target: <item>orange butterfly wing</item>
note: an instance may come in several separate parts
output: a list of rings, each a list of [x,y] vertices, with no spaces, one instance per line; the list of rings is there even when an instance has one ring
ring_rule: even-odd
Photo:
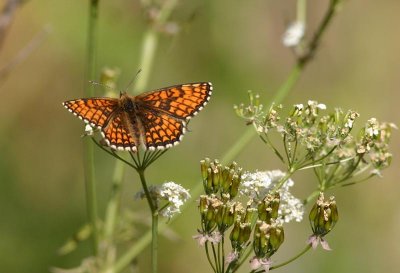
[[[212,93],[212,84],[208,82],[204,82],[200,83],[192,83],[172,86],[141,94],[135,97],[135,101],[139,101],[143,106],[145,108],[155,109],[165,113],[178,119],[188,120],[204,107],[209,100]]]
[[[136,123],[130,124],[127,123],[126,113],[119,110],[114,114],[109,123],[105,127],[101,129],[101,133],[105,140],[108,146],[109,146],[113,149],[118,150],[124,150],[136,152],[137,151],[138,141],[139,143],[137,136],[134,134],[138,131]]]
[[[207,104],[212,93],[212,87],[211,83],[205,82],[200,83],[192,83],[168,87],[144,93],[133,98],[139,109],[137,115],[141,122],[143,128],[142,139],[147,149],[151,150],[168,148],[178,144],[182,138],[186,130],[186,121],[195,115]]]
[[[80,99],[67,101],[62,104],[68,109],[68,110],[81,119],[86,123],[90,124],[92,127],[96,127],[100,128],[104,126],[109,120],[113,113],[118,107],[118,99],[110,98],[90,98],[86,99]]]
[[[185,132],[185,128],[186,124],[185,121],[179,120],[167,114],[152,110],[154,111],[140,111],[138,115],[141,121],[143,129],[143,134],[142,139],[147,149],[151,150],[169,148],[175,145],[177,145],[182,138]]]

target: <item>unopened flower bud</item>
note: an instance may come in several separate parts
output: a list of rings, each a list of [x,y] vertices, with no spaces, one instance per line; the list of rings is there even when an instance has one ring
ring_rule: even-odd
[[[206,214],[208,207],[208,202],[207,197],[206,195],[202,195],[200,196],[199,205],[199,209],[202,216]]]
[[[232,178],[232,182],[231,186],[230,191],[231,198],[235,198],[233,197],[237,196],[239,189],[239,187],[241,180],[240,176],[236,174],[234,174]]]
[[[233,225],[235,219],[237,214],[236,210],[236,206],[234,205],[233,207],[227,208],[224,214],[223,221],[224,229],[226,229]]]
[[[284,234],[283,227],[277,223],[273,220],[271,224],[267,224],[267,223],[259,220],[256,224],[254,235],[253,247],[256,257],[261,258],[268,258],[272,256],[278,249],[284,240]]]
[[[244,246],[246,244],[250,237],[251,233],[251,223],[241,223],[240,225],[240,229],[239,242],[241,246]]]
[[[277,250],[283,242],[284,240],[284,231],[282,226],[276,225],[274,226],[272,226],[269,231],[270,235],[270,240],[271,252],[273,253],[277,251]]]
[[[203,181],[207,180],[208,176],[208,169],[210,166],[210,160],[209,158],[205,158],[205,159],[200,161],[201,173],[203,180]]]
[[[225,205],[221,205],[223,206],[219,207],[217,211],[216,210],[215,220],[218,226],[221,227],[223,223],[223,218],[226,211],[226,207]],[[221,231],[221,228],[220,229]]]
[[[230,234],[230,238],[231,244],[233,249],[236,249],[239,245],[238,241],[240,233],[240,221],[236,221],[234,224],[234,226]]]
[[[279,193],[275,193],[274,195],[268,194],[263,200],[259,202],[258,207],[258,217],[259,219],[268,223],[271,223],[271,219],[277,220],[280,201],[280,197]]]
[[[333,196],[327,201],[324,200],[324,196],[322,192],[321,192],[319,197],[310,212],[309,218],[310,222],[313,232],[313,234],[322,237],[326,235],[326,234],[330,232],[338,220],[338,212],[336,204]]]
[[[214,190],[214,192],[217,192],[220,186],[220,172],[218,166],[214,166],[212,169],[212,183]]]

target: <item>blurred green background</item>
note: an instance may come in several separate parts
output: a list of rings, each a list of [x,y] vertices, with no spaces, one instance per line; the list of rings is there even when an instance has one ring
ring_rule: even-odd
[[[83,96],[88,6],[88,1],[30,0],[18,9],[0,52],[0,68],[12,62],[20,51],[47,25],[53,30],[35,49],[0,82],[2,101],[0,114],[0,273],[46,272],[53,266],[69,268],[79,265],[81,259],[90,253],[90,244],[84,243],[73,253],[61,257],[56,254],[58,248],[86,222],[86,215],[83,170],[82,122],[72,116],[61,105],[62,101]],[[258,92],[267,103],[285,79],[294,62],[293,52],[282,46],[281,37],[286,27],[295,17],[295,1],[234,1],[230,0],[180,1],[171,18],[182,30],[174,37],[162,35],[147,90],[175,84],[197,81],[212,81],[215,91],[210,103],[190,125],[190,131],[181,144],[167,153],[148,170],[149,179],[153,184],[171,180],[190,188],[199,181],[199,160],[205,157],[221,158],[246,129],[244,122],[235,116],[232,105],[247,100],[246,90]],[[312,99],[324,102],[330,108],[356,109],[361,115],[360,124],[373,117],[399,124],[400,38],[398,34],[400,1],[346,0],[322,41],[320,50],[284,103],[290,105]],[[400,265],[400,213],[397,207],[400,199],[399,148],[399,133],[395,131],[392,146],[394,157],[391,168],[385,171],[382,179],[375,178],[364,184],[334,191],[340,211],[340,222],[327,237],[334,252],[310,251],[303,258],[276,272],[398,272]],[[122,72],[118,87],[124,89],[139,68],[140,46],[148,23],[139,1],[100,1],[97,71],[106,66],[120,68]],[[169,227],[180,235],[177,240],[160,239],[160,272],[211,272],[203,251],[191,238],[200,224],[194,200],[187,210]],[[284,168],[256,136],[237,157],[236,161],[247,170]],[[96,150],[96,177],[101,217],[108,198],[115,161],[103,152]],[[286,241],[274,259],[278,262],[284,261],[302,249],[310,232],[307,221],[286,226]],[[145,202],[132,200],[139,187],[138,176],[128,169],[125,176],[124,205],[145,217],[149,215]],[[329,1],[308,0],[308,38],[312,34]],[[310,171],[295,175],[295,195],[305,198],[316,182]],[[142,272],[149,272],[149,248],[137,259]],[[138,235],[144,230],[139,228]]]

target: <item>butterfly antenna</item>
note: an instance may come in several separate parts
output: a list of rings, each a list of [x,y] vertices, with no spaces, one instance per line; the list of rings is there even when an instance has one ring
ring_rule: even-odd
[[[89,79],[89,83],[92,83],[90,84],[101,86],[114,91],[116,90],[114,88],[99,82],[94,81],[90,80]]]
[[[139,74],[139,73],[143,70],[139,69],[136,74],[134,78],[129,82],[125,90],[129,90],[128,89],[134,82]]]

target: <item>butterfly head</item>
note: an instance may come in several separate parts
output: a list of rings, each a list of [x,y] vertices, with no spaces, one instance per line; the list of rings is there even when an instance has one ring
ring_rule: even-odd
[[[122,97],[127,95],[127,92],[125,91],[120,91],[120,98],[122,98]]]

